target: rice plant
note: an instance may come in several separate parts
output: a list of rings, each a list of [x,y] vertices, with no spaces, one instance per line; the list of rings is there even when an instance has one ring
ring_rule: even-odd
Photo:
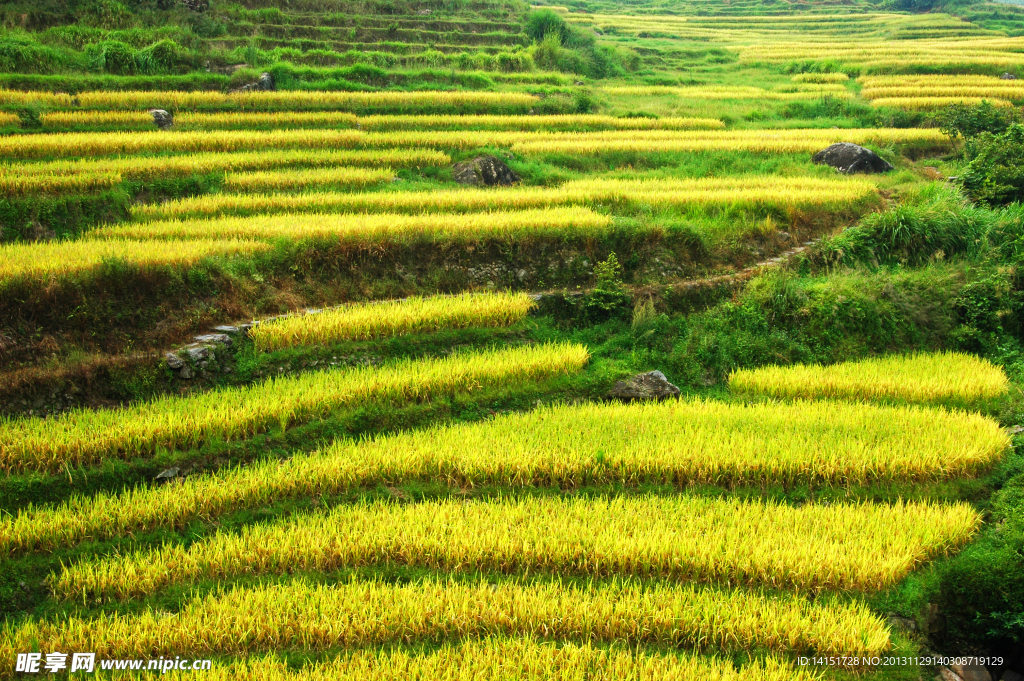
[[[547,642],[533,637],[511,638],[489,636],[481,640],[467,640],[457,643],[446,642],[434,650],[354,650],[332,659],[295,669],[275,655],[214,666],[203,674],[205,681],[232,681],[243,678],[253,681],[452,681],[469,678],[479,681],[650,681],[690,681],[694,679],[721,681],[814,681],[815,674],[802,668],[795,668],[778,656],[754,660],[737,669],[729,660],[674,653],[645,653],[622,646],[599,647],[589,642]],[[175,681],[194,678],[194,672],[169,671],[164,678]]]
[[[431,395],[473,390],[493,383],[528,382],[579,370],[589,360],[586,348],[576,344],[548,344],[457,355],[444,359],[401,361],[379,368],[322,371],[272,379],[256,385],[221,389],[190,397],[167,396],[121,409],[97,411],[81,409],[47,420],[27,419],[0,421],[0,468],[7,470],[59,470],[69,465],[90,464],[112,457],[130,457],[152,453],[161,448],[192,448],[210,440],[228,440],[248,437],[267,430],[325,416],[337,409],[371,401],[383,402],[430,399]],[[157,254],[161,242],[149,242]],[[86,242],[101,245],[115,242]]]
[[[758,394],[787,399],[852,399],[873,400],[884,399],[910,402],[967,405],[984,405],[1005,396],[1009,393],[1009,381],[1002,369],[974,355],[952,352],[946,353],[917,354],[872,358],[826,366],[816,365],[772,366],[734,371],[729,378],[730,389],[737,394],[750,395]]]
[[[284,317],[254,327],[249,335],[258,350],[267,351],[300,345],[323,345],[345,340],[367,339],[458,328],[488,326],[507,326],[524,319],[534,302],[526,293],[472,293],[458,296],[441,296],[345,306],[316,313]]]
[[[145,239],[233,237],[259,239],[332,239],[361,244],[424,241],[442,243],[472,241],[497,238],[529,238],[539,236],[567,237],[576,234],[593,234],[606,229],[613,223],[613,218],[578,206],[470,213],[370,214],[308,214],[256,215],[249,217],[227,217],[209,220],[191,219],[128,223],[99,228],[90,233],[90,238],[138,238]],[[283,201],[275,205],[303,205],[295,199],[322,198],[323,194],[282,196]],[[348,198],[349,204],[357,204],[368,195],[334,195]],[[487,191],[472,195],[490,201]],[[415,193],[411,198],[424,195]]]
[[[297,454],[286,463],[271,462],[190,477],[175,487],[135,488],[118,493],[75,498],[58,506],[30,509],[0,519],[0,553],[44,550],[161,527],[180,528],[195,520],[210,520],[233,510],[258,507],[274,500],[335,494],[367,486],[434,480],[457,486],[542,486],[571,489],[588,486],[649,484],[682,487],[695,483],[726,485],[864,484],[944,480],[979,474],[1003,458],[1011,442],[996,422],[975,414],[905,406],[893,407],[847,402],[821,402],[737,404],[695,400],[658,404],[557,406],[522,414],[501,415],[485,423],[443,425],[381,437],[361,443],[338,442],[312,454]]]
[[[227,173],[223,184],[226,189],[243,192],[256,191],[291,191],[314,187],[331,187],[362,188],[391,180],[395,175],[390,168],[373,169],[369,168],[342,167],[318,168],[306,170],[262,171],[239,173]]]
[[[303,581],[226,590],[187,600],[173,616],[149,609],[134,614],[114,612],[95,619],[72,616],[61,620],[7,621],[0,642],[0,670],[11,671],[17,653],[37,646],[45,650],[89,650],[101,657],[228,654],[244,655],[265,651],[311,651],[497,635],[558,640],[572,639],[633,645],[662,644],[678,647],[739,649],[750,648],[842,654],[878,654],[890,646],[887,625],[860,602],[831,602],[826,597],[812,601],[792,595],[770,595],[739,590],[721,591],[653,582],[645,585],[629,582],[575,586],[555,582],[526,584],[509,581],[487,584],[426,580],[403,585],[369,581],[314,585]]]
[[[800,508],[769,502],[683,496],[568,499],[533,497],[518,500],[426,501],[414,504],[378,503],[338,507],[329,513],[307,516],[282,524],[249,526],[237,533],[220,533],[186,546],[179,544],[112,557],[78,562],[51,576],[50,585],[56,597],[72,600],[143,597],[170,586],[202,581],[223,581],[243,575],[275,575],[397,563],[426,570],[573,575],[588,577],[635,576],[819,591],[824,589],[874,592],[889,588],[927,560],[956,551],[975,535],[982,518],[969,504],[934,505],[925,503],[804,505]]]
[[[157,242],[124,239],[109,240],[55,241],[39,243],[0,244],[0,280],[16,278],[38,278],[82,272],[100,267],[107,261],[117,261],[140,267],[172,264],[176,265],[191,264],[210,257],[249,253],[267,248],[265,244],[243,240],[169,240]]]

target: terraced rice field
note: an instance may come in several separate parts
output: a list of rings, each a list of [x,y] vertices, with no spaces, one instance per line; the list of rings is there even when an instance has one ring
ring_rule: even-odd
[[[0,465],[9,470],[54,470],[69,464],[94,463],[112,456],[130,456],[153,452],[161,448],[188,448],[210,438],[239,439],[275,427],[286,429],[289,423],[310,419],[344,406],[372,400],[379,401],[420,399],[436,391],[471,390],[490,381],[538,379],[578,370],[587,362],[588,352],[580,345],[559,344],[530,348],[516,348],[435,360],[398,363],[388,368],[345,372],[323,371],[269,381],[248,388],[211,392],[200,398],[170,397],[122,410],[82,411],[49,421],[15,421],[0,424]]]
[[[1001,369],[975,356],[957,353],[889,357],[844,363],[828,367],[818,366],[768,367],[734,372],[730,378],[730,387],[735,393],[750,395],[763,394],[771,397],[793,399],[851,399],[874,400],[884,399],[921,403],[976,405],[1001,399],[1009,393],[1009,382]]]
[[[993,536],[994,489],[1012,486],[1018,372],[1014,209],[993,217],[932,176],[960,173],[950,140],[930,116],[950,104],[992,103],[1005,111],[1024,103],[1021,66],[1024,38],[1003,19],[892,11],[862,0],[698,0],[680,5],[589,0],[539,16],[510,2],[213,1],[203,13],[175,7],[97,16],[44,3],[26,20],[1,10],[0,35],[0,607],[0,677],[41,670],[65,651],[91,651],[100,660],[210,659],[210,680],[624,680],[881,681],[934,676],[934,670],[844,661],[843,656],[914,658],[927,640],[892,623],[913,618],[922,632],[948,566]],[[866,145],[897,168],[886,175],[844,175],[810,158],[837,141]],[[680,391],[662,400],[608,398],[620,379],[660,368]],[[874,224],[863,266],[827,236],[860,235]],[[883,258],[883,245],[903,238],[926,265]],[[972,230],[973,245],[928,251],[931,241]],[[459,170],[486,154],[509,169],[496,187],[485,164]],[[239,89],[268,73],[276,89]],[[158,129],[152,109],[167,111],[172,126]],[[804,656],[833,656],[828,664],[801,665]]]
[[[237,509],[258,507],[269,500],[331,494],[382,484],[392,485],[437,479],[461,486],[539,486],[570,489],[591,485],[656,483],[683,486],[692,483],[775,483],[795,485],[812,480],[834,484],[949,479],[978,474],[1001,458],[1010,441],[990,419],[975,415],[938,412],[929,409],[823,402],[807,404],[734,406],[709,401],[660,405],[562,407],[497,418],[491,423],[444,426],[378,438],[365,443],[338,443],[308,455],[297,455],[285,465],[276,462],[189,479],[179,486],[76,499],[54,508],[28,510],[0,523],[0,548],[14,552],[45,549],[160,527],[181,527],[198,518],[210,519]],[[593,455],[592,441],[602,442],[600,458]]]

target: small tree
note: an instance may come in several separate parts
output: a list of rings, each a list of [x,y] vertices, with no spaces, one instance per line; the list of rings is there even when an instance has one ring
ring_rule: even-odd
[[[631,297],[625,290],[622,278],[622,269],[615,254],[611,253],[606,260],[595,265],[594,272],[596,280],[595,289],[587,295],[582,304],[582,308],[585,318],[592,322],[598,322],[603,321],[630,309]]]
[[[961,180],[965,189],[973,199],[989,205],[995,206],[1024,201],[1024,125],[1013,125],[1002,134],[981,133],[971,141],[971,160],[964,172]]]
[[[970,141],[981,133],[1001,134],[1019,119],[1015,108],[997,107],[987,100],[976,105],[954,104],[947,106],[935,116],[943,134],[949,136],[957,154],[962,156],[962,151],[969,146]],[[963,148],[957,149],[957,140],[964,140]]]

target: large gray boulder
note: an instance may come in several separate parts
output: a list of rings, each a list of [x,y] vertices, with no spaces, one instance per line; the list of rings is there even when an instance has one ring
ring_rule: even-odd
[[[149,111],[157,127],[162,130],[173,128],[173,115],[168,111],[160,109],[153,109]]]
[[[840,172],[848,174],[857,173],[881,173],[891,171],[894,167],[870,150],[851,143],[836,143],[812,156],[812,162],[816,164],[824,164],[834,168]]]
[[[680,395],[680,389],[669,382],[664,374],[658,370],[636,375],[625,381],[618,381],[608,395],[608,399],[615,399],[627,402],[639,400],[662,400]]]
[[[455,181],[460,184],[482,186],[508,186],[520,181],[519,176],[511,170],[509,166],[495,156],[484,155],[456,164],[452,168]]]

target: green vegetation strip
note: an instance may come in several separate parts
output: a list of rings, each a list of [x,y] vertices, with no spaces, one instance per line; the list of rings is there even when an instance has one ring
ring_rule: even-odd
[[[258,651],[313,650],[490,635],[533,636],[555,639],[584,639],[596,642],[656,643],[703,648],[719,647],[876,654],[889,647],[887,626],[863,604],[830,602],[826,597],[811,601],[795,595],[768,596],[757,592],[715,590],[655,583],[642,586],[631,582],[588,586],[506,582],[486,584],[428,580],[403,586],[361,580],[337,585],[315,585],[303,582],[235,589],[191,600],[176,614],[149,610],[137,615],[112,613],[95,618],[70,617],[60,622],[36,621],[5,625],[0,641],[0,673],[12,670],[17,652],[29,650],[89,650],[101,657],[220,654],[246,654]]]
[[[398,362],[384,367],[306,373],[298,376],[273,379],[254,386],[217,390],[191,397],[166,397],[127,408],[101,411],[79,410],[51,420],[29,419],[0,421],[0,467],[8,471],[31,470],[55,471],[71,465],[96,463],[108,457],[124,457],[152,453],[162,448],[190,448],[212,439],[241,439],[277,426],[284,430],[290,423],[316,418],[342,407],[371,401],[428,399],[431,395],[473,390],[482,385],[523,382],[580,370],[590,357],[584,346],[571,344],[549,344],[458,355],[448,358]]]
[[[923,562],[959,548],[975,534],[981,518],[968,504],[808,505],[799,508],[768,502],[680,496],[643,498],[577,499],[530,498],[508,501],[453,501],[345,506],[285,524],[248,527],[239,534],[220,534],[188,546],[170,545],[157,550],[76,563],[51,578],[52,590],[61,599],[129,598],[151,594],[168,586],[254,575],[333,571],[345,567],[397,564],[434,569],[533,573],[540,570],[562,575],[652,577],[815,590],[829,589],[874,591],[890,587]]]
[[[5,552],[42,550],[159,527],[180,527],[196,519],[210,519],[232,510],[260,506],[276,500],[336,493],[368,485],[434,480],[456,485],[541,485],[571,488],[590,484],[629,483],[791,484],[804,481],[831,484],[939,480],[979,473],[1002,457],[1011,441],[995,422],[978,415],[907,406],[891,407],[842,402],[747,405],[695,400],[659,404],[562,406],[500,417],[486,423],[449,425],[377,438],[366,443],[339,442],[317,453],[297,455],[286,463],[271,462],[186,479],[181,485],[75,499],[58,507],[33,509],[0,520],[0,548]],[[224,400],[215,393],[210,401]]]

